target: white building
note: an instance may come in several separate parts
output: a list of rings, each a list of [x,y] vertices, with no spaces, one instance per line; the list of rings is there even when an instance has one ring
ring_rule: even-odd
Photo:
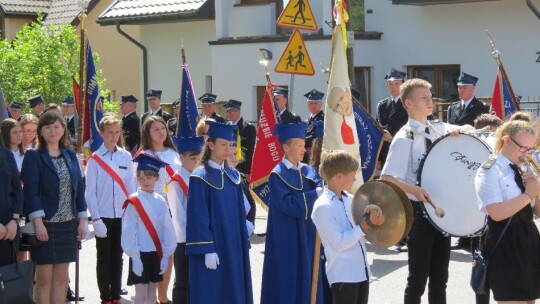
[[[354,49],[355,83],[364,93],[373,113],[378,100],[386,97],[384,76],[392,67],[409,72],[409,76],[426,78],[434,84],[434,96],[454,100],[457,95],[455,80],[460,70],[479,77],[477,96],[491,95],[497,67],[491,56],[491,50],[485,31],[489,30],[493,35],[516,94],[527,96],[538,96],[536,74],[539,67],[540,42],[535,31],[540,22],[523,1],[509,0],[492,1],[388,0],[365,0],[366,33],[355,34]],[[180,73],[180,47],[183,41],[197,97],[208,91],[218,95],[218,100],[238,99],[243,102],[243,116],[249,120],[256,120],[266,81],[263,68],[259,63],[259,49],[268,49],[272,54],[269,68],[272,83],[289,86],[292,78],[287,74],[277,74],[273,70],[287,43],[291,30],[276,28],[276,22],[284,3],[267,0],[199,0],[177,1],[171,0],[149,1],[117,0],[100,15],[98,22],[102,25],[120,25],[128,24],[140,26],[140,43],[147,51],[147,70],[141,72],[141,87],[164,89],[163,101],[170,102],[179,97]],[[310,0],[310,4],[320,31],[305,33],[304,40],[316,72],[314,76],[295,76],[290,109],[306,119],[308,115],[303,94],[314,88],[325,92],[328,75],[321,72],[319,61],[326,67],[330,64],[331,32],[332,12],[332,1],[318,1]]]

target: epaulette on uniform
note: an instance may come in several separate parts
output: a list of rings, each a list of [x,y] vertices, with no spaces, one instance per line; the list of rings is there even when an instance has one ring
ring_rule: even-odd
[[[482,168],[487,169],[491,169],[493,165],[496,161],[498,159],[494,157],[492,158],[491,158],[482,165]]]

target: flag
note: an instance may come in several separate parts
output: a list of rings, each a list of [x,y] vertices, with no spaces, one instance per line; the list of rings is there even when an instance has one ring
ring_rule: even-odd
[[[277,137],[273,135],[274,128],[277,122],[277,116],[274,107],[272,90],[276,86],[268,82],[262,104],[262,108],[257,127],[257,138],[252,161],[252,168],[250,176],[250,188],[254,198],[265,210],[270,203],[270,190],[268,184],[268,178],[273,168],[283,159],[283,154]]]
[[[179,111],[179,115],[177,124],[176,137],[192,137],[196,136],[196,132],[195,132],[198,121],[199,116],[198,115],[197,105],[195,99],[195,94],[189,72],[187,64],[182,64],[182,83],[180,97]]]
[[[6,104],[1,86],[0,89],[0,123],[2,123],[4,119],[12,117],[7,104]],[[8,144],[10,143],[6,143],[4,144]]]
[[[494,89],[492,97],[490,113],[499,117],[504,120],[510,117],[513,113],[517,111],[516,107],[512,99],[508,85],[505,80],[502,76],[500,71],[498,71],[495,82]]]
[[[99,134],[99,123],[103,117],[102,106],[99,94],[98,80],[90,45],[88,42],[87,58],[86,99],[86,111],[84,117],[84,136],[83,138],[84,146],[90,147],[91,152],[97,151],[103,142],[103,141]]]
[[[333,42],[332,51],[331,65],[327,95],[327,101],[325,105],[324,135],[322,148],[323,152],[333,150],[342,150],[350,152],[357,159],[361,162],[360,155],[360,146],[353,109],[353,105],[344,44],[343,37],[341,34],[341,27],[338,23],[333,29],[332,44]],[[363,182],[361,167],[356,173],[356,180],[351,189],[354,194]]]
[[[363,143],[360,147],[360,156],[363,181],[367,181],[372,179],[375,173],[378,158],[383,142],[383,135],[384,133],[367,111],[357,100],[353,99],[353,108],[359,142]]]

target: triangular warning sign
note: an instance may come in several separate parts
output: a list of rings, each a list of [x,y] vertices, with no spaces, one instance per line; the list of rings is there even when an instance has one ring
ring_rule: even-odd
[[[280,15],[277,21],[277,26],[283,27],[306,30],[317,31],[317,24],[310,6],[308,0],[290,0],[285,8]]]
[[[309,75],[311,76],[315,74],[313,66],[306,47],[301,34],[300,34],[299,30],[295,30],[288,43],[280,59],[275,67],[275,71],[279,73],[297,74],[304,75]]]

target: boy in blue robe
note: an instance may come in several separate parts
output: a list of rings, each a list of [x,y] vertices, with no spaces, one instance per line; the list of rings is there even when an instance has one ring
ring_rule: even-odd
[[[226,162],[227,158],[233,153],[233,131],[238,126],[209,121],[205,121],[209,128],[209,137],[203,149],[201,164],[190,176],[187,209],[186,242],[186,253],[189,257],[189,276],[190,304],[211,304],[215,303],[226,304],[253,304],[253,299],[249,256],[249,240],[246,225],[246,213],[239,174],[237,170],[229,167]]]
[[[265,249],[262,284],[261,304],[310,304],[312,274],[315,245],[316,230],[311,218],[311,214],[314,203],[323,190],[320,177],[313,168],[301,162],[305,154],[304,140],[307,124],[303,123],[276,125],[274,134],[278,136],[285,156],[282,162],[277,165],[270,174],[269,183],[271,198],[269,209]],[[319,272],[317,299],[317,303],[322,303],[322,273]]]

